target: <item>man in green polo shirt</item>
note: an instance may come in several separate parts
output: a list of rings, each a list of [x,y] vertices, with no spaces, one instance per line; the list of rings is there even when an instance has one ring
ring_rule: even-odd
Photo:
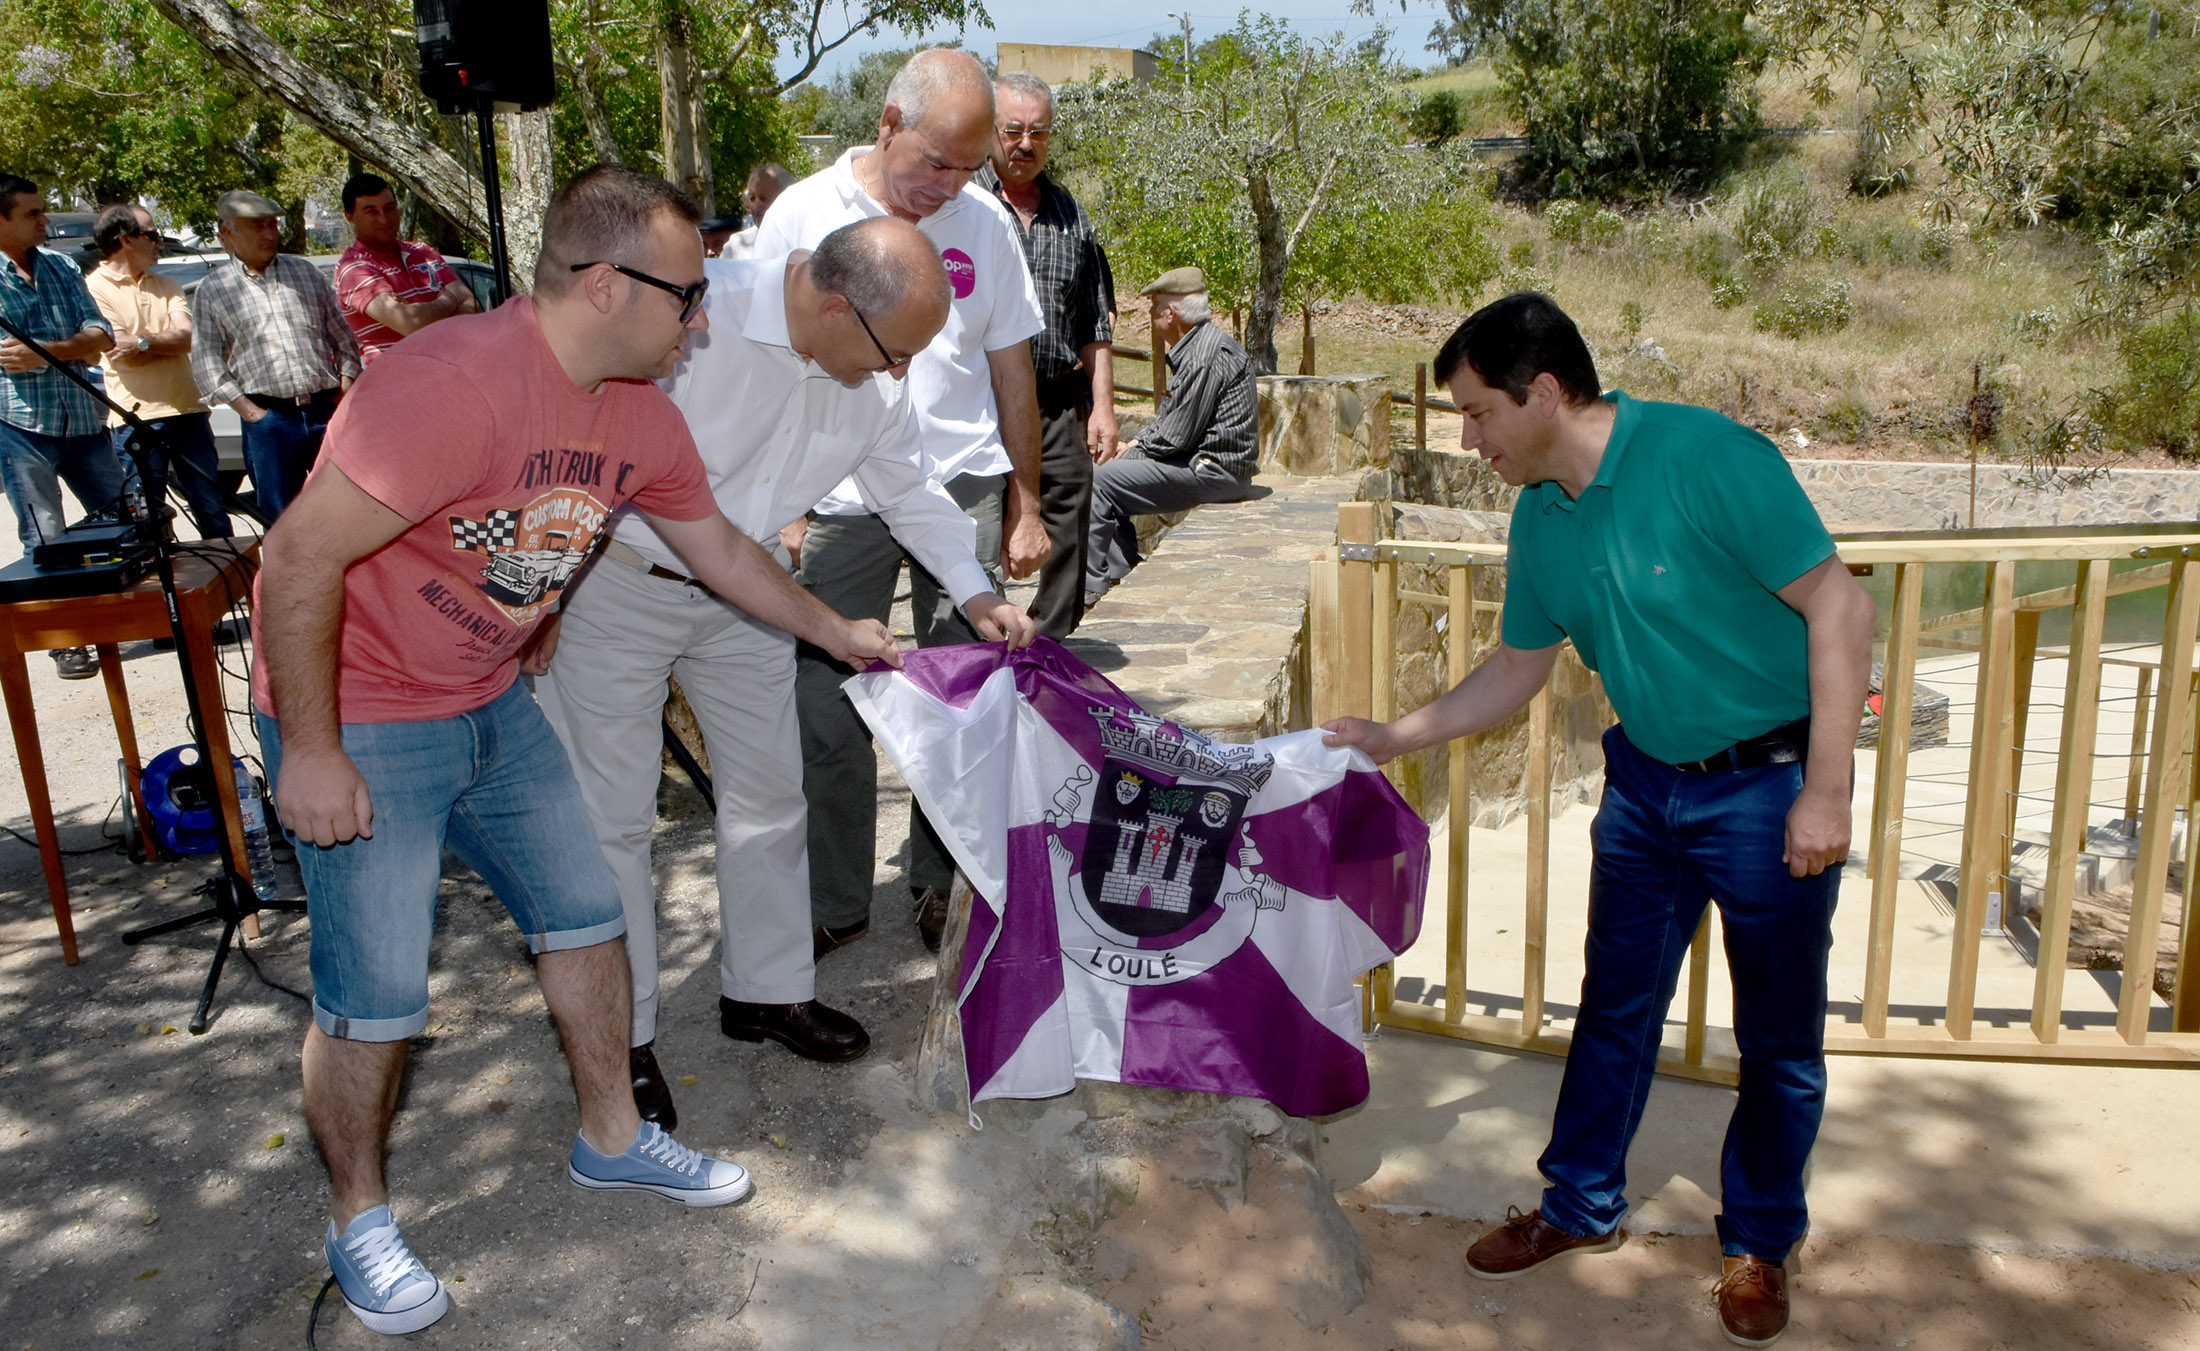
[[[1471,315],[1438,352],[1434,372],[1462,410],[1462,442],[1521,492],[1512,516],[1501,646],[1451,692],[1390,724],[1347,718],[1330,723],[1328,743],[1359,745],[1378,760],[1488,729],[1523,708],[1548,679],[1564,639],[1601,675],[1620,722],[1605,733],[1606,784],[1593,831],[1586,976],[1549,1144],[1538,1165],[1548,1185],[1536,1210],[1513,1216],[1468,1249],[1469,1273],[1492,1280],[1522,1275],[1565,1253],[1611,1250],[1623,1240],[1625,1155],[1642,1115],[1679,969],[1708,902],[1720,904],[1734,992],[1742,1074],[1722,1159],[1720,1321],[1729,1342],[1768,1345],[1787,1325],[1785,1258],[1806,1230],[1803,1172],[1821,1120],[1825,1085],[1823,1026],[1831,918],[1850,839],[1854,743],[1866,697],[1875,615],[1777,448],[1760,434],[1706,409],[1605,395],[1577,327],[1546,295],[1516,292]]]

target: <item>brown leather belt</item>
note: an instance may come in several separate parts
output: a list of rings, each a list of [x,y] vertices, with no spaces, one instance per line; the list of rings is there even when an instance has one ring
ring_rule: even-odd
[[[1805,717],[1752,738],[1738,742],[1713,756],[1702,760],[1674,764],[1674,768],[1689,772],[1726,772],[1802,762],[1807,756],[1811,719]]]

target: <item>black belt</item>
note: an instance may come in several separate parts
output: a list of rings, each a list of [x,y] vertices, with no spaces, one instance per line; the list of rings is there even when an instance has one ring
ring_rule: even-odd
[[[1715,772],[1740,770],[1803,762],[1807,755],[1811,721],[1805,717],[1752,738],[1739,742],[1703,760],[1673,764],[1674,768],[1690,772]]]
[[[298,408],[325,400],[333,400],[338,391],[333,387],[295,398],[286,396],[267,395],[248,392],[246,396],[255,403],[264,407],[270,406],[292,408]]]

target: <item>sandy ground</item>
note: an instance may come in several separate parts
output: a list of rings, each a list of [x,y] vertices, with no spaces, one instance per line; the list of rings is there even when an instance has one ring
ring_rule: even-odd
[[[1377,1351],[1462,1348],[1472,1351],[1591,1351],[1596,1348],[1677,1348],[1722,1346],[1711,1292],[1719,1255],[1715,1238],[1636,1235],[1615,1253],[1569,1258],[1516,1281],[1486,1282],[1464,1276],[1462,1254],[1486,1225],[1436,1216],[1389,1213],[1342,1196],[1348,1216],[1375,1256],[1375,1288],[1371,1301],[1325,1332],[1309,1332],[1285,1310],[1279,1289],[1292,1275],[1289,1241],[1255,1199],[1228,1215],[1213,1198],[1148,1171],[1137,1205],[1102,1227],[1090,1263],[1102,1296],[1139,1318],[1150,1351],[1204,1351],[1219,1346],[1285,1351],[1342,1346]],[[1792,1348],[1925,1348],[1934,1351],[2043,1351],[2047,1348],[2189,1348],[2200,1344],[2200,1276],[2151,1271],[2105,1260],[2059,1261],[1881,1238],[1809,1240],[1792,1266],[1793,1323],[1779,1345]]]

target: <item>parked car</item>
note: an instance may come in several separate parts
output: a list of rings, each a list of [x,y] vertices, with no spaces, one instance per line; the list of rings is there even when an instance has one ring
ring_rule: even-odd
[[[242,450],[241,419],[231,407],[222,404],[211,409],[211,423],[224,479],[247,472]],[[228,259],[224,252],[181,257],[156,264],[153,271],[176,278],[186,296],[192,295],[208,273]],[[454,271],[473,290],[478,304],[486,311],[499,303],[493,267],[488,263],[464,257],[447,258]],[[316,255],[308,258],[332,283],[339,255]]]
[[[93,238],[96,214],[87,212],[49,212],[46,247],[71,258],[87,274],[100,260]]]

